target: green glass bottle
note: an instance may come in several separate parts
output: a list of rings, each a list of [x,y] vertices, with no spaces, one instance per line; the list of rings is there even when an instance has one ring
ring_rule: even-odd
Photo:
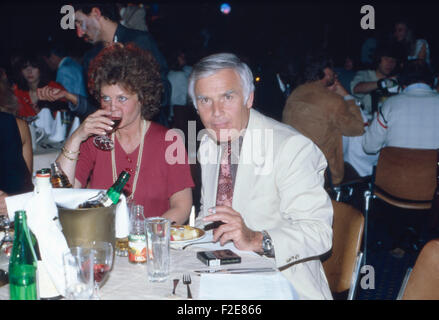
[[[117,180],[107,191],[106,194],[108,197],[112,202],[112,204],[116,204],[119,200],[122,190],[129,179],[130,178],[130,174],[126,171],[122,171]]]
[[[15,218],[14,222],[15,228],[15,234],[12,252],[10,259],[9,266],[10,300],[38,300],[37,287],[37,259],[27,223],[26,211],[22,210],[15,212]]]
[[[127,171],[122,171],[117,180],[106,192],[102,191],[96,196],[88,200],[79,206],[79,208],[107,207],[111,206],[113,204],[117,204],[119,200],[122,190],[129,179],[130,175]]]

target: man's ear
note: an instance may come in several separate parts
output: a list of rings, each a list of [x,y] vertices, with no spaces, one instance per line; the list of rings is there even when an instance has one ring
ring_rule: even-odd
[[[252,91],[249,96],[246,103],[246,107],[249,109],[251,109],[253,105],[254,97],[254,91]]]

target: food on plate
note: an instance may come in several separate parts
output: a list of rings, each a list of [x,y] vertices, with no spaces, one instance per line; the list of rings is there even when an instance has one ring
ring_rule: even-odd
[[[189,226],[177,225],[175,226],[171,226],[171,235],[170,240],[173,241],[182,241],[191,240],[197,238],[203,234],[199,234],[203,231]]]

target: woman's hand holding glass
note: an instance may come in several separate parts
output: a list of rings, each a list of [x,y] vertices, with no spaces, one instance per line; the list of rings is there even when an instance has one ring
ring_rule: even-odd
[[[112,122],[113,123],[110,131],[108,131],[103,135],[99,135],[95,137],[93,141],[95,146],[99,149],[106,151],[111,150],[114,148],[114,143],[110,137],[109,138],[109,134],[113,132],[117,129],[120,124],[122,120],[122,113],[120,110],[116,109],[112,111],[111,110],[110,118]]]
[[[95,139],[96,138],[101,136],[106,137],[111,141],[106,135],[116,129],[115,124],[115,121],[111,119],[113,118],[117,119],[117,117],[121,119],[122,116],[121,111],[118,110],[112,111],[104,109],[100,109],[87,117],[73,134],[71,138],[77,140],[80,142],[87,140],[91,135],[96,135]]]

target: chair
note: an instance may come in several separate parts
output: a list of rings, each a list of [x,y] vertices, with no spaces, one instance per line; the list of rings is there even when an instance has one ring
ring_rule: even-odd
[[[439,300],[439,239],[432,239],[423,248],[420,253],[412,270],[410,267],[407,271],[398,295],[397,300]]]
[[[325,172],[325,189],[331,198],[332,199],[341,202],[352,204],[358,208],[358,204],[356,204],[354,198],[356,194],[359,194],[361,199],[357,202],[362,202],[363,193],[364,189],[368,188],[371,181],[372,176],[368,176],[360,177],[356,171],[350,163],[344,162],[345,175],[342,182],[338,184],[334,184],[332,180],[332,176],[328,166]]]
[[[360,267],[362,258],[362,254],[360,250],[364,224],[364,218],[361,212],[349,205],[341,202],[332,201],[333,209],[334,213],[333,218],[333,245],[328,259],[323,262],[324,271],[328,280],[329,286],[334,297],[341,296],[348,291],[347,300],[352,300],[354,296]]]
[[[364,257],[366,261],[367,255],[367,246],[368,218],[371,211],[372,201],[378,198],[394,207],[413,210],[430,210],[434,194],[437,186],[436,177],[436,172],[438,164],[437,157],[438,151],[434,149],[413,149],[393,147],[386,147],[381,149],[377,164],[374,170],[369,190],[364,192],[365,204]]]

